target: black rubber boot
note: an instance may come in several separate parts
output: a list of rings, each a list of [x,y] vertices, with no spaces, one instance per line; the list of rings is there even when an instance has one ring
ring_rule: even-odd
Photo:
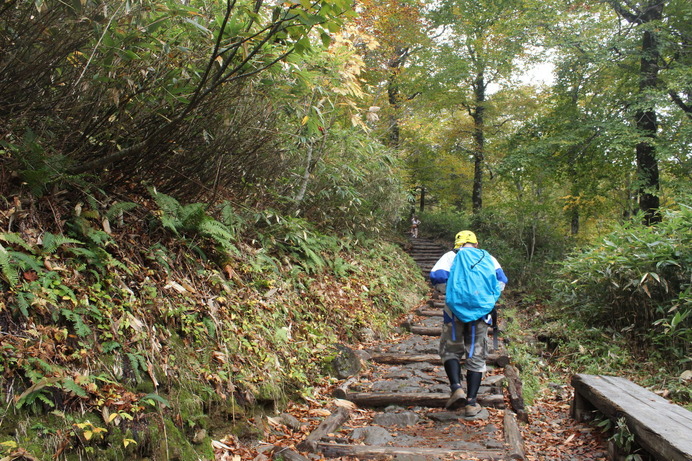
[[[461,385],[461,369],[460,362],[455,359],[450,359],[443,364],[450,383],[451,395],[445,405],[445,408],[452,410],[459,408],[465,405],[466,401],[466,396]]]
[[[461,387],[461,371],[460,362],[455,359],[451,359],[444,362],[444,367],[450,384],[450,388],[452,392]]]
[[[469,404],[475,404],[478,392],[481,383],[482,377],[482,372],[467,371],[467,400]]]

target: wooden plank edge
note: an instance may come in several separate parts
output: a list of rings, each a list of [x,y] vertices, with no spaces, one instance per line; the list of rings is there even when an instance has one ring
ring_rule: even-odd
[[[339,399],[344,399],[348,393],[348,389],[350,385],[357,381],[360,378],[357,376],[352,376],[343,383],[334,389],[332,393],[333,396]]]
[[[419,363],[425,363],[425,362],[433,364],[441,365],[440,356],[437,354],[400,354],[385,353],[381,354],[372,354],[369,361],[385,364],[396,364]]]
[[[377,459],[383,456],[409,455],[416,456],[448,456],[452,455],[472,458],[477,459],[497,461],[504,460],[506,455],[505,451],[484,449],[476,451],[466,450],[459,450],[444,448],[404,447],[337,444],[322,442],[318,442],[316,448],[323,454],[329,457],[354,457],[358,459]]]
[[[361,407],[384,407],[389,405],[420,406],[437,408],[444,407],[449,397],[448,395],[440,393],[435,394],[431,393],[348,393],[342,398],[352,402]],[[477,398],[479,404],[484,407],[499,408],[505,408],[504,395],[492,394],[490,395],[479,395]]]
[[[302,451],[314,452],[320,440],[328,434],[333,432],[337,429],[350,418],[350,410],[343,407],[339,407],[333,413],[324,419],[312,433],[308,435],[308,437],[297,445],[297,448]]]
[[[413,355],[386,353],[381,354],[373,354],[369,359],[370,361],[385,364],[397,364],[418,363],[425,362],[437,365],[441,365],[439,354],[419,354]],[[487,355],[486,362],[500,367],[504,367],[508,365],[511,360],[510,356],[503,351],[498,352],[493,352]],[[462,358],[461,363],[465,362]]]
[[[612,401],[611,397],[604,394],[594,385],[588,382],[595,379],[607,382],[609,376],[601,375],[573,375],[571,383],[575,390],[575,395],[572,405],[572,416],[577,419],[583,415],[589,407],[596,409],[614,422],[623,416],[629,429],[635,437],[635,441],[648,453],[659,459],[670,461],[690,461],[692,454],[675,443],[679,441],[669,440],[653,428],[648,426],[646,422],[641,421],[619,405]]]
[[[420,335],[425,336],[440,336],[442,332],[442,327],[428,327],[413,325],[407,327],[411,333]]]
[[[310,461],[310,460],[297,452],[287,447],[280,447],[276,446],[272,452],[272,459],[276,460],[280,459],[286,461]]]
[[[505,440],[509,448],[508,457],[510,459],[524,461],[525,459],[525,452],[523,439],[514,413],[509,409],[505,409],[504,418],[504,426]]]
[[[528,414],[525,409],[525,405],[523,397],[522,383],[518,371],[514,366],[507,364],[504,368],[504,373],[507,379],[509,398],[511,406],[517,414],[517,417],[524,422],[528,422]]]

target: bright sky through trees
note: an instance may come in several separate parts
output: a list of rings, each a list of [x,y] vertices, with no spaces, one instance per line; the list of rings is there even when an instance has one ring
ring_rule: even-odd
[[[554,70],[555,66],[549,62],[545,62],[534,65],[526,70],[519,78],[520,82],[524,84],[535,85],[546,85],[550,86],[554,84],[555,80]]]

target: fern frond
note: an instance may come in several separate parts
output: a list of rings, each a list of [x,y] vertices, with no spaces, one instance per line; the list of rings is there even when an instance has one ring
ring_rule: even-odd
[[[140,206],[136,203],[132,202],[118,202],[114,204],[107,210],[106,215],[107,218],[112,221],[113,219],[118,218],[122,214]]]
[[[222,206],[220,212],[221,218],[221,222],[227,226],[236,234],[246,223],[245,219],[238,214],[230,203],[226,202]]]
[[[108,258],[107,265],[110,268],[116,268],[122,271],[127,274],[132,274],[132,272],[131,268],[117,259],[110,256],[110,253]]]
[[[12,251],[8,251],[11,259],[16,262],[18,268],[24,270],[33,270],[39,272],[43,270],[43,265],[33,256],[25,253]]]
[[[108,245],[113,243],[113,237],[104,231],[96,229],[90,228],[91,230],[85,235],[89,240],[100,247],[104,247]]]
[[[55,407],[55,403],[51,400],[44,394],[42,392],[37,395],[38,400],[41,400],[43,403],[52,408]]]
[[[211,239],[227,253],[236,256],[240,256],[240,253],[236,246],[230,243],[236,239],[234,234],[225,224],[208,217],[200,223],[199,230],[202,235]]]
[[[61,313],[64,317],[72,322],[76,334],[80,337],[85,337],[89,335],[92,331],[90,327],[85,323],[82,317],[78,314],[68,309],[61,309]]]
[[[201,203],[193,203],[181,207],[179,218],[182,224],[183,230],[190,232],[198,232],[201,224],[209,218],[206,213],[206,205]]]
[[[183,226],[177,216],[173,216],[165,214],[159,217],[162,227],[171,231],[177,236],[179,233],[178,229]]]
[[[150,192],[161,212],[160,220],[163,227],[169,229],[177,235],[179,230],[183,224],[181,218],[180,220],[181,208],[182,208],[179,202],[174,198],[162,193],[157,192],[155,189],[151,188]]]
[[[0,245],[0,269],[2,272],[2,274],[10,286],[14,286],[18,284],[19,278],[17,272],[17,268],[12,266],[9,253],[4,246]]]
[[[87,397],[87,392],[71,378],[66,378],[62,383],[62,387],[63,389],[71,392],[76,395],[80,397]]]
[[[17,296],[17,306],[24,317],[29,318],[29,309],[32,303],[35,298],[35,294],[28,292],[20,292]]]
[[[230,229],[224,224],[212,218],[208,217],[204,221],[200,223],[199,230],[205,235],[219,235],[225,238],[231,239],[235,237],[234,236]]]
[[[43,394],[50,388],[56,384],[61,378],[54,377],[48,378],[44,377],[24,391],[17,399],[15,404],[16,408],[31,406],[37,399],[42,401],[53,408],[56,405]]]
[[[35,249],[24,240],[19,234],[15,233],[0,233],[0,240],[10,244],[14,244],[19,246],[28,252],[34,253]]]
[[[88,261],[92,261],[98,258],[97,254],[93,251],[89,249],[85,248],[77,247],[73,247],[68,249],[69,253],[70,253],[76,257],[82,257]]]
[[[42,239],[42,243],[43,251],[48,254],[52,254],[61,246],[67,244],[74,244],[81,245],[83,242],[61,235],[57,235],[49,233],[45,233]]]
[[[141,376],[140,371],[144,371],[147,370],[146,360],[141,356],[137,354],[128,352],[126,355],[127,358],[137,381],[141,381]]]

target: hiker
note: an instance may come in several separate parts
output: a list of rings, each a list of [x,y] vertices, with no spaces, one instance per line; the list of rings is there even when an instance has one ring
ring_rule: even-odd
[[[418,227],[422,221],[418,220],[418,219],[416,215],[415,215],[414,214],[411,220],[411,234],[412,238],[418,238]]]
[[[450,383],[451,395],[444,407],[451,409],[455,409],[465,406],[465,416],[470,417],[475,416],[482,410],[477,401],[477,396],[483,374],[486,370],[487,334],[489,325],[492,321],[492,312],[498,299],[508,280],[497,260],[486,251],[479,249],[476,235],[472,231],[465,230],[458,233],[455,237],[454,249],[443,255],[433,267],[430,273],[430,280],[438,292],[445,293],[444,322],[439,347],[439,353]],[[465,394],[461,384],[461,370],[460,361],[466,355],[465,367],[467,389]]]

